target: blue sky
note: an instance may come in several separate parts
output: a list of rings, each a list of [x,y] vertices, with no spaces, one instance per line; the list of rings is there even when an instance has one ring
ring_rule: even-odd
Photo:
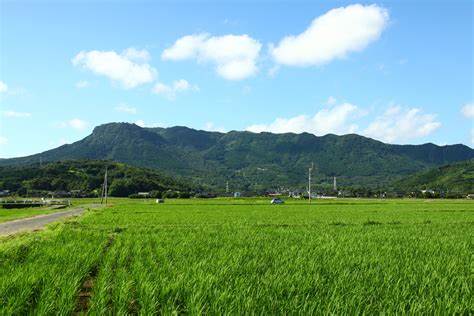
[[[15,157],[39,152],[79,140],[91,133],[94,126],[109,122],[132,122],[144,126],[168,126],[183,125],[200,129],[229,131],[236,130],[283,132],[310,132],[317,135],[357,133],[390,143],[405,144],[435,143],[440,145],[462,143],[472,147],[474,143],[473,66],[473,3],[469,1],[396,1],[391,2],[307,1],[180,2],[82,1],[69,2],[51,1],[0,1],[0,157]]]

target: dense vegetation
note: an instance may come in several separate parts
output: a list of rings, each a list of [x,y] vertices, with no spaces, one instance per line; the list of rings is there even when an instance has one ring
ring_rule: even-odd
[[[193,187],[164,175],[156,170],[134,167],[125,164],[108,161],[78,160],[64,161],[24,166],[6,166],[0,167],[0,190],[9,190],[14,194],[26,196],[44,196],[50,192],[54,195],[91,196],[99,196],[104,178],[105,169],[108,168],[109,194],[113,196],[124,197],[141,192],[148,192],[152,191],[155,197],[167,196],[171,197],[188,196],[192,193]]]
[[[428,168],[474,158],[474,150],[464,145],[438,146],[433,144],[415,145],[390,145],[354,134],[341,136],[329,135],[318,137],[308,133],[296,134],[282,134],[239,132],[233,131],[226,133],[200,131],[183,127],[161,128],[142,128],[134,124],[120,123],[111,123],[96,127],[91,135],[78,142],[28,157],[0,160],[0,165],[12,165],[38,163],[40,161],[52,161],[70,159],[108,159],[142,167],[156,168],[172,176],[185,177],[200,185],[208,185],[216,190],[223,190],[228,180],[231,191],[252,192],[260,193],[266,190],[282,188],[305,189],[308,166],[314,161],[316,168],[314,177],[316,185],[323,187],[332,183],[332,176],[337,176],[340,185],[377,189],[405,176]]]
[[[90,212],[81,218],[57,225],[46,231],[4,240],[0,245],[0,314],[35,315],[71,314],[75,312],[97,314],[212,314],[376,314],[469,315],[474,305],[472,290],[472,264],[474,204],[468,201],[391,201],[371,200],[318,201],[312,205],[297,203],[273,206],[265,200],[220,200],[184,202],[168,200],[165,204],[134,203],[129,200],[122,204]]]
[[[170,198],[208,195],[212,193],[217,194],[220,190],[212,189],[206,191],[201,187],[191,185],[183,179],[177,180],[164,175],[156,170],[129,166],[125,164],[108,161],[78,160],[65,161],[23,166],[0,166],[0,190],[9,190],[14,194],[25,196],[39,196],[65,194],[69,196],[99,196],[106,166],[109,171],[109,195],[123,197],[138,197],[137,192],[151,192],[151,197],[166,197]],[[429,169],[406,177],[391,184],[381,185],[375,188],[366,187],[359,185],[347,186],[338,186],[339,196],[352,197],[379,197],[383,195],[389,197],[411,196],[428,197],[464,197],[468,194],[474,192],[474,159],[463,162]],[[326,195],[336,195],[331,183],[314,183],[313,192]],[[434,194],[422,194],[420,190],[435,190]],[[264,192],[246,191],[247,194],[258,195]]]
[[[474,193],[474,159],[466,161],[434,168],[414,174],[396,182],[395,181],[394,187],[399,190],[402,190],[406,192],[425,190],[432,190],[439,194],[453,195],[470,193]]]

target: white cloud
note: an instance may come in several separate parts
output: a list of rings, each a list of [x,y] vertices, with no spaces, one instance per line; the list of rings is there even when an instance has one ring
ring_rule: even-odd
[[[77,118],[75,118],[68,121],[68,125],[73,128],[75,129],[82,130],[86,128],[88,124],[88,123],[84,121]]]
[[[81,67],[89,70],[96,74],[105,76],[112,80],[120,83],[124,88],[129,89],[147,83],[152,82],[155,78],[157,74],[156,70],[143,60],[146,51],[138,51],[134,49],[128,49],[119,54],[114,51],[99,51],[95,50],[86,52],[87,51],[82,51],[75,56],[72,60],[73,66]]]
[[[128,105],[124,103],[120,103],[115,109],[117,111],[126,113],[131,114],[135,114],[137,113],[137,109],[134,107]]]
[[[145,127],[146,125],[144,121],[142,120],[138,120],[133,123],[141,127]]]
[[[337,100],[335,97],[331,96],[329,96],[326,102],[327,105],[332,105],[336,104]]]
[[[76,88],[81,89],[86,88],[90,86],[90,83],[89,82],[85,80],[80,80],[82,81],[78,81],[75,85]]]
[[[8,87],[6,83],[2,81],[0,81],[0,93],[6,93],[8,91]]]
[[[333,9],[321,16],[314,19],[309,27],[301,34],[294,36],[288,36],[284,38],[274,47],[270,47],[271,54],[277,63],[286,65],[297,66],[306,66],[326,64],[334,59],[347,57],[347,53],[361,51],[367,47],[370,43],[378,39],[388,23],[389,19],[389,15],[387,10],[376,5],[371,5],[365,6],[357,4],[344,7]]]
[[[147,124],[144,120],[138,120],[133,123],[143,128],[154,128],[156,127],[165,126],[164,124],[156,123]]]
[[[18,118],[31,117],[31,113],[25,112],[8,111],[4,111],[3,114],[6,117],[14,118]]]
[[[474,103],[468,103],[462,107],[461,112],[466,118],[474,118]]]
[[[273,122],[267,125],[265,124],[258,124],[247,127],[246,130],[253,132],[262,132],[264,131],[276,133],[284,133],[289,132],[298,133],[307,132],[316,135],[324,135],[329,133],[340,134],[354,133],[358,130],[358,126],[352,122],[354,119],[360,116],[360,113],[358,107],[349,103],[342,103],[342,104],[322,109],[313,116],[301,115],[290,118],[278,118]]]
[[[429,135],[441,126],[441,123],[436,120],[436,116],[432,114],[423,114],[421,109],[413,108],[404,109],[399,106],[391,106],[386,110],[384,114],[376,118],[363,132],[364,135],[390,143],[410,140]]]
[[[377,117],[365,128],[360,128],[358,121],[360,118],[368,114],[367,110],[356,106],[350,103],[335,104],[336,100],[329,98],[327,106],[317,112],[314,116],[302,115],[286,118],[278,118],[269,124],[259,124],[248,126],[245,130],[257,133],[262,132],[285,133],[289,132],[298,133],[307,132],[319,136],[331,133],[340,135],[342,134],[357,133],[389,143],[411,140],[429,135],[440,127],[441,123],[436,120],[436,115],[432,114],[424,114],[419,108],[403,108],[399,106],[391,106],[381,115]]]
[[[472,129],[471,130],[471,143],[474,144],[474,128]]]
[[[179,38],[172,46],[164,50],[162,54],[162,59],[176,61],[190,59],[194,59],[200,62],[211,62],[215,65],[217,73],[222,77],[229,80],[241,80],[249,77],[257,73],[258,69],[256,64],[262,46],[260,42],[246,35],[235,35],[211,36],[208,34],[197,34],[195,35],[190,35]]]
[[[131,60],[140,61],[148,61],[152,58],[147,50],[138,50],[132,47],[125,50],[124,49],[123,55],[127,58]]]
[[[0,145],[6,145],[8,143],[8,139],[6,137],[0,136]]]
[[[216,126],[213,122],[207,122],[205,125],[204,130],[209,131],[219,132],[224,133],[226,132],[226,130],[225,128]]]
[[[90,124],[87,122],[77,118],[73,118],[73,119],[66,121],[61,122],[57,124],[58,127],[63,128],[69,127],[78,130],[84,130]]]
[[[169,100],[173,100],[175,99],[177,94],[181,92],[190,91],[199,91],[199,87],[196,85],[192,85],[186,80],[182,79],[174,81],[171,85],[167,85],[163,83],[156,83],[154,87],[152,88],[152,92],[156,94],[162,95],[169,99]]]

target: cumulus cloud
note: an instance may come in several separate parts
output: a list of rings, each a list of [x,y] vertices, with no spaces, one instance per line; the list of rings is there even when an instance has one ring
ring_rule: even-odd
[[[114,82],[118,82],[126,89],[130,89],[153,81],[157,75],[157,71],[147,63],[143,59],[148,56],[146,51],[138,51],[134,49],[128,49],[119,54],[114,51],[80,51],[72,60],[73,65],[79,67],[89,70],[96,74],[105,76]]]
[[[327,105],[332,105],[336,104],[337,100],[335,97],[331,96],[329,96],[326,102]]]
[[[433,114],[423,114],[421,109],[417,108],[410,108],[404,109],[399,106],[390,106],[385,112],[384,114],[376,118],[363,132],[364,135],[390,143],[410,140],[429,135],[440,127],[441,123],[436,120],[436,116]]]
[[[389,143],[407,141],[430,135],[441,126],[434,114],[425,114],[421,109],[415,108],[403,108],[399,106],[389,106],[383,114],[374,118],[368,125],[360,127],[360,119],[370,112],[348,102],[336,104],[336,100],[330,98],[324,108],[316,112],[313,116],[305,115],[300,115],[288,118],[279,118],[268,124],[256,124],[247,127],[245,130],[258,133],[261,132],[284,133],[290,132],[297,133],[307,132],[319,136],[330,133],[338,135],[352,133],[357,133]]]
[[[8,86],[5,82],[1,81],[0,82],[0,93],[6,93],[8,90]]]
[[[205,125],[204,130],[209,131],[225,133],[226,131],[226,129],[222,127],[218,126],[217,126],[212,122],[207,122]]]
[[[163,83],[156,83],[154,87],[152,88],[152,92],[156,94],[162,95],[169,99],[169,100],[173,100],[175,99],[177,94],[182,92],[189,91],[199,91],[199,87],[196,85],[192,85],[186,80],[182,79],[174,81],[171,85],[167,85]]]
[[[75,86],[77,89],[81,89],[86,88],[90,86],[89,82],[85,80],[80,80],[82,81],[78,81],[75,85]]]
[[[378,39],[388,23],[389,19],[389,15],[387,10],[376,5],[363,5],[357,4],[334,9],[314,19],[309,27],[301,34],[284,37],[275,47],[271,46],[270,51],[275,61],[279,64],[295,66],[309,66],[326,64],[334,59],[346,57],[348,53],[353,52],[362,51],[371,43]]]
[[[461,112],[466,118],[474,118],[474,103],[468,103],[462,107]]]
[[[144,122],[146,121],[142,120],[138,120],[133,123],[143,128],[153,128],[163,126],[164,128],[165,124],[155,123],[153,123],[149,124]]]
[[[342,104],[322,109],[313,116],[301,115],[290,118],[278,118],[273,122],[269,124],[262,124],[252,125],[246,128],[246,130],[257,133],[262,131],[277,133],[284,133],[291,132],[298,133],[307,132],[316,135],[324,135],[329,133],[340,134],[354,133],[358,130],[358,126],[352,121],[360,116],[360,112],[357,106],[349,103],[342,103]]]
[[[121,103],[114,109],[117,111],[126,113],[131,114],[135,114],[137,113],[137,109],[134,107],[130,106],[125,103]]]
[[[84,130],[90,124],[87,122],[77,118],[73,118],[73,119],[66,121],[61,122],[57,124],[58,127],[63,128],[69,127],[77,130]]]
[[[3,114],[5,117],[16,118],[20,118],[31,117],[31,113],[25,112],[8,111],[4,111]]]
[[[132,47],[125,50],[124,49],[123,55],[127,58],[131,60],[140,61],[148,61],[152,58],[151,57],[148,51],[143,49],[144,50],[139,50]]]
[[[144,121],[142,120],[138,120],[133,123],[141,127],[146,127],[146,125]]]
[[[210,62],[215,65],[217,73],[222,77],[229,80],[241,80],[249,77],[257,73],[258,69],[256,64],[262,46],[260,42],[246,35],[235,35],[211,36],[208,34],[197,34],[195,35],[188,35],[180,38],[170,47],[164,50],[162,54],[162,59],[176,61],[190,59],[194,59],[201,63]]]

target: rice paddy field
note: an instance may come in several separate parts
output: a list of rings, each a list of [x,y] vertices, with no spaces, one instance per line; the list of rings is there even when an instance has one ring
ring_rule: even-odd
[[[0,314],[122,314],[380,314],[474,314],[474,202],[457,200],[317,200],[311,206],[301,201],[288,202],[283,205],[270,205],[268,199],[167,200],[164,204],[124,199],[114,201],[107,208],[89,211],[83,216],[52,225],[43,231],[0,239]]]

